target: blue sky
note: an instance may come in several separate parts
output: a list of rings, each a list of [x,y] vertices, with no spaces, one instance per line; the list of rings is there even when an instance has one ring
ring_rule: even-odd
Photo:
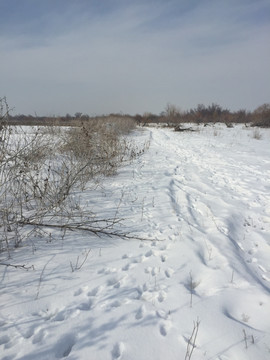
[[[245,108],[251,110],[270,100],[270,0],[124,0],[0,0],[0,97],[5,96],[16,114],[58,115],[73,114],[78,111],[92,115],[119,112],[134,114],[147,112],[160,113],[169,102],[185,110],[202,103],[206,105],[214,102],[232,110]]]

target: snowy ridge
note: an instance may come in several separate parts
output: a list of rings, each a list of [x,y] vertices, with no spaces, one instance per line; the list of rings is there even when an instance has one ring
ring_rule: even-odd
[[[75,360],[84,359],[102,360],[111,359],[154,359],[262,360],[270,358],[270,145],[270,131],[264,129],[261,141],[253,138],[251,129],[238,126],[228,129],[222,125],[205,128],[199,127],[196,132],[177,133],[170,129],[145,128],[134,135],[138,144],[148,143],[150,148],[130,165],[120,170],[118,175],[105,181],[103,189],[79,194],[87,207],[98,209],[111,217],[117,212],[119,217],[125,218],[126,229],[145,241],[97,238],[84,234],[71,234],[64,239],[47,243],[42,237],[14,251],[12,263],[34,265],[34,270],[25,271],[1,267],[0,310],[0,356],[2,360],[67,359]],[[72,272],[71,264],[82,261],[91,248],[83,267]],[[191,341],[192,332],[197,320],[199,324],[197,338]],[[191,355],[187,350],[189,342],[194,347]]]

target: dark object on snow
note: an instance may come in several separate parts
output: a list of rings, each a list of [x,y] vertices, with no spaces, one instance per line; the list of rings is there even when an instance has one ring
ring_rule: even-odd
[[[189,131],[196,131],[190,127],[186,128],[181,126],[183,125],[179,124],[174,128],[174,131],[180,132]]]

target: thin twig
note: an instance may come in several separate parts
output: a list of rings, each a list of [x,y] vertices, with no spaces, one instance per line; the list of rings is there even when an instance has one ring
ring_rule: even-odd
[[[194,320],[194,324],[192,333],[189,339],[188,340],[187,348],[185,358],[185,360],[190,360],[195,347],[196,347],[196,341],[198,333],[200,322],[198,318],[196,322]]]
[[[86,261],[90,252],[91,252],[91,249],[90,249],[85,253],[84,258],[80,265],[79,266],[79,261],[80,257],[78,255],[75,267],[73,265],[71,261],[70,260],[70,264],[72,272],[77,271],[75,270],[80,270]]]
[[[245,330],[243,328],[244,339],[245,343],[245,347],[247,350],[248,346],[247,341],[247,336]]]
[[[51,260],[56,256],[54,254],[47,262],[44,266],[40,275],[39,281],[37,289],[36,300],[38,299],[40,291],[41,284],[43,275],[47,266]]]

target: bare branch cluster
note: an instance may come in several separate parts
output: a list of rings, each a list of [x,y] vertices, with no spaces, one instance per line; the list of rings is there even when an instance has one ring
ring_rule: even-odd
[[[9,110],[5,97],[0,102],[0,245],[0,252],[9,250],[20,245],[24,239],[28,238],[38,229],[52,228],[60,231],[62,235],[69,231],[87,231],[96,235],[119,236],[127,239],[132,237],[125,233],[114,230],[114,226],[120,223],[121,219],[116,216],[112,219],[103,219],[100,215],[88,210],[83,209],[80,204],[72,195],[77,190],[81,191],[101,183],[104,177],[114,175],[119,167],[141,154],[125,136],[134,126],[134,122],[127,123],[123,120],[110,122],[107,118],[96,121],[82,121],[80,126],[67,128],[53,127],[27,127],[13,126],[8,123]]]

